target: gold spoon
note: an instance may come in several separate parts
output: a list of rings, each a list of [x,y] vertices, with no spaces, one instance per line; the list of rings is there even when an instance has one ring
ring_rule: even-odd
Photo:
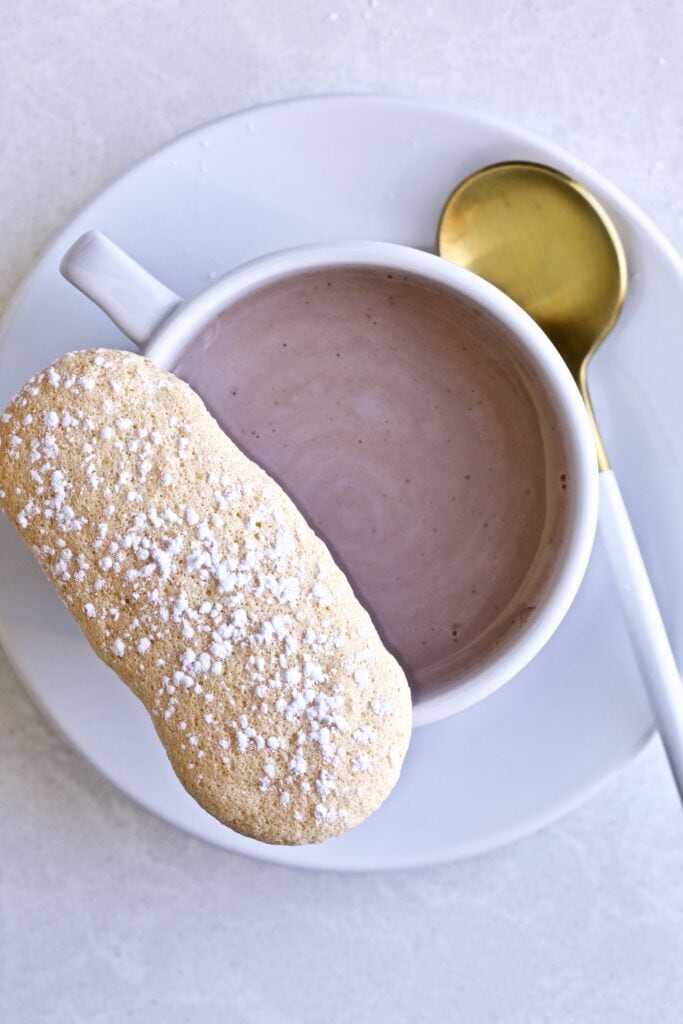
[[[615,476],[611,470],[591,404],[587,374],[591,358],[618,319],[627,292],[627,264],[621,240],[607,212],[590,192],[577,182],[551,167],[527,162],[506,162],[485,167],[465,179],[452,193],[443,210],[438,231],[439,255],[482,276],[513,298],[541,326],[565,360],[581,392],[595,438],[600,479],[600,532],[620,595],[632,645],[680,795],[683,801],[683,687],[654,594]]]

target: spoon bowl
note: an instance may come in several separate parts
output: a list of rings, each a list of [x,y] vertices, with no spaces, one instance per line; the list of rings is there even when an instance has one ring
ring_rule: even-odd
[[[608,462],[592,410],[587,382],[587,362],[618,320],[627,292],[627,265],[622,243],[606,211],[584,187],[561,172],[544,165],[525,162],[491,164],[468,177],[453,191],[443,210],[438,231],[438,247],[440,255],[475,272],[500,288],[532,316],[559,350],[581,390],[595,436],[600,468],[607,468]]]
[[[496,164],[480,169],[462,182],[451,195],[443,211],[439,227],[439,253],[448,260],[463,265],[498,286],[527,311],[551,339],[578,380],[582,364],[614,326],[626,297],[627,279],[626,257],[619,237],[605,210],[580,184],[555,169],[534,163],[515,162]]]

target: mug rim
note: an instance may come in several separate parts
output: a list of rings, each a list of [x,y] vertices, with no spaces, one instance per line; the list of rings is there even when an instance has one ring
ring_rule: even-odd
[[[465,671],[454,685],[447,685],[413,701],[413,724],[419,726],[438,721],[483,700],[517,675],[546,644],[560,624],[575,597],[586,570],[597,525],[598,495],[598,470],[595,444],[581,396],[574,380],[555,347],[535,321],[502,291],[472,272],[431,253],[394,243],[359,240],[343,240],[299,246],[260,256],[226,272],[179,305],[154,331],[143,353],[160,367],[170,370],[192,338],[216,316],[244,296],[278,280],[311,270],[348,266],[371,268],[410,274],[445,287],[481,307],[511,333],[538,372],[563,432],[573,482],[572,503],[567,514],[566,538],[555,573],[545,586],[541,608],[519,631],[485,656],[485,663]]]

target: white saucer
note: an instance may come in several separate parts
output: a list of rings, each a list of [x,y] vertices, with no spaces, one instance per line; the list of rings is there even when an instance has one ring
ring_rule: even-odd
[[[101,228],[180,294],[189,294],[211,275],[271,249],[335,237],[369,237],[432,249],[439,211],[454,184],[480,165],[511,158],[547,161],[586,182],[612,212],[626,246],[633,280],[623,317],[593,371],[595,400],[608,449],[621,482],[676,652],[683,655],[683,341],[683,271],[675,253],[647,219],[608,183],[558,149],[500,123],[445,108],[389,98],[352,96],[303,100],[259,108],[200,128],[145,160],[102,193],[52,242],[25,282],[1,325],[0,406],[32,372],[67,350],[90,345],[122,346],[124,341],[106,317],[58,276],[58,260],[75,237],[88,228]],[[401,781],[384,808],[353,833],[315,848],[272,848],[233,834],[202,811],[176,782],[143,708],[92,652],[8,524],[0,521],[0,619],[3,643],[34,698],[77,749],[118,787],[155,813],[187,831],[233,851],[289,865],[347,870],[396,868],[445,861],[492,848],[539,827],[568,810],[641,748],[652,727],[601,548],[597,546],[579,595],[562,628],[532,665],[498,693],[454,718],[416,731]]]

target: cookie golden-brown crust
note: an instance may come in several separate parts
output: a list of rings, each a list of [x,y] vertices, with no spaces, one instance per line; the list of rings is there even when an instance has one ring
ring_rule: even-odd
[[[28,382],[0,419],[0,505],[25,540],[97,653],[145,704],[180,782],[206,810],[231,828],[269,843],[299,844],[321,841],[355,826],[379,806],[397,780],[412,726],[408,684],[397,662],[384,648],[368,616],[326,548],[281,489],[233,445],[188,386],[138,355],[108,350],[84,350],[64,357]]]

